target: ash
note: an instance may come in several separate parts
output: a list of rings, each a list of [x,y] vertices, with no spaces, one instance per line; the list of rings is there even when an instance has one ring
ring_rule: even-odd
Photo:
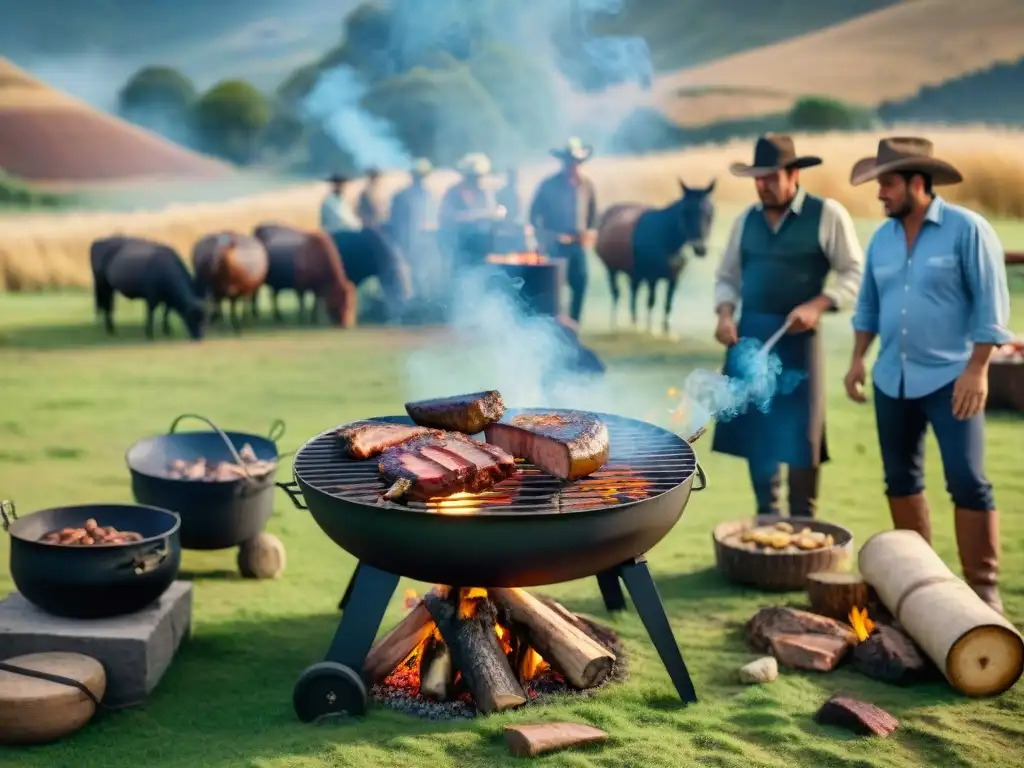
[[[543,704],[551,695],[567,695],[584,698],[592,697],[608,685],[624,682],[629,676],[628,663],[620,637],[611,628],[579,616],[587,634],[613,652],[616,658],[608,677],[598,686],[588,689],[577,689],[565,682],[561,676],[549,668],[523,686],[528,698],[524,708]],[[384,682],[372,686],[370,696],[378,705],[410,715],[434,721],[465,719],[476,717],[479,713],[468,693],[456,700],[440,702],[420,696],[412,684],[406,685],[402,671],[398,670]]]

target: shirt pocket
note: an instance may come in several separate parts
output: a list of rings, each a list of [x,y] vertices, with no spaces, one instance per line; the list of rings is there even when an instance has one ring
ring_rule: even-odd
[[[935,291],[944,291],[956,289],[961,283],[961,274],[959,268],[959,262],[956,256],[952,254],[938,254],[925,257],[922,264],[920,277],[926,288]]]

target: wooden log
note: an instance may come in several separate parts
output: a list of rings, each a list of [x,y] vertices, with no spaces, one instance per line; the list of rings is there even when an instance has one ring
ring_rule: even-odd
[[[364,662],[364,673],[371,682],[379,682],[386,678],[407,656],[429,636],[433,629],[433,620],[424,604],[421,600],[394,628],[374,644]]]
[[[747,623],[746,632],[749,645],[756,651],[764,653],[771,652],[771,637],[778,635],[791,635],[814,634],[842,638],[852,645],[856,640],[856,635],[849,625],[824,616],[783,606],[761,608]]]
[[[868,584],[857,574],[846,572],[825,572],[810,573],[807,578],[807,590],[812,612],[841,621],[847,621],[852,608],[866,608],[868,603]]]
[[[455,673],[450,652],[446,643],[432,636],[426,642],[420,662],[420,694],[438,701],[446,701],[453,698]]]
[[[478,711],[487,714],[519,706],[526,702],[526,696],[511,668],[496,633],[494,608],[488,600],[477,600],[473,616],[461,617],[457,602],[459,590],[453,588],[451,600],[429,593],[423,601],[435,622],[452,656],[453,663],[464,679]]]
[[[591,688],[601,684],[611,671],[615,656],[612,652],[564,619],[560,615],[524,590],[517,588],[499,588],[489,590],[490,597],[509,615],[516,626],[514,631],[524,633],[526,642],[572,685],[579,689]]]
[[[888,712],[870,703],[848,697],[834,696],[823,705],[814,716],[815,721],[823,725],[832,725],[845,728],[861,735],[876,735],[885,738],[898,727],[899,721]]]
[[[859,554],[859,570],[902,628],[935,664],[954,688],[965,695],[975,697],[999,694],[1013,686],[1024,672],[1024,639],[1013,625],[989,606],[964,582],[953,574],[919,533],[907,530],[891,530],[873,536],[862,547]]]
[[[575,614],[558,602],[549,598],[539,598],[542,603],[558,614],[558,615],[584,633],[589,635],[583,621]]]
[[[871,635],[855,647],[853,653],[854,667],[863,674],[874,679],[895,684],[907,684],[922,679],[926,673],[926,663],[911,640],[896,628],[879,624]]]
[[[836,668],[851,646],[845,639],[826,635],[808,634],[792,635],[778,634],[771,637],[771,652],[784,666],[794,669],[823,672],[831,671]]]
[[[605,742],[608,738],[608,733],[588,725],[573,723],[546,723],[525,725],[506,725],[504,731],[511,756],[531,757],[577,745]]]

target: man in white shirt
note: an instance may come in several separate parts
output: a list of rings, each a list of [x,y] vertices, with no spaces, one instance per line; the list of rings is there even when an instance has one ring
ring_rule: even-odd
[[[344,189],[350,179],[335,173],[327,180],[330,185],[330,190],[322,203],[320,211],[320,228],[328,232],[341,230],[346,231],[361,231],[362,223],[344,196]]]

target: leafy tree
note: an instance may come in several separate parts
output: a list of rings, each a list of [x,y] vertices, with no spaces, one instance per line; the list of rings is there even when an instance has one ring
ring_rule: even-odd
[[[271,119],[271,107],[264,95],[254,86],[243,80],[226,80],[214,86],[201,97],[195,106],[195,123],[206,149],[236,163],[247,163],[253,161],[257,148],[257,140]]]
[[[869,111],[829,97],[811,96],[798,99],[789,113],[789,121],[793,129],[810,131],[853,130],[870,127],[873,118]]]
[[[190,122],[192,110],[198,95],[193,82],[174,68],[163,66],[148,66],[137,71],[118,92],[118,112],[124,118],[173,140],[188,144],[192,143]]]

